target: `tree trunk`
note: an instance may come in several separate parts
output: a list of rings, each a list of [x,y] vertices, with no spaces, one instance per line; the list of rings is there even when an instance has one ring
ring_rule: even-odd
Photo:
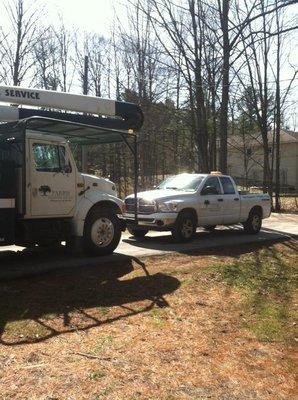
[[[229,92],[229,80],[230,58],[229,28],[228,26],[229,4],[229,0],[223,0],[223,4],[221,16],[221,26],[223,37],[223,56],[222,79],[222,91],[221,102],[220,115],[219,134],[220,138],[219,161],[219,166],[222,173],[227,173],[227,147],[228,125],[228,114]]]

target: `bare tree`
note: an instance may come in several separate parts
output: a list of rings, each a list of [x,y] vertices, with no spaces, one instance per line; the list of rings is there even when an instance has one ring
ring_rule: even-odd
[[[5,7],[10,25],[6,33],[3,29],[1,33],[2,39],[2,45],[0,49],[0,58],[2,59],[0,73],[1,79],[6,83],[12,83],[19,86],[34,65],[35,61],[33,54],[34,47],[42,35],[46,32],[47,28],[41,29],[37,29],[40,25],[38,22],[42,15],[44,10],[34,2],[30,2],[25,0],[12,0],[5,3]]]
[[[38,87],[44,88],[48,90],[57,90],[60,81],[59,76],[59,70],[58,66],[59,62],[58,45],[55,33],[53,27],[50,27],[46,33],[39,38],[34,47],[35,61],[36,59],[35,68],[36,72],[35,77],[35,82]]]
[[[107,92],[106,87],[105,78],[107,74],[107,67],[110,50],[110,41],[101,35],[96,34],[86,33],[82,43],[78,35],[75,36],[74,43],[75,51],[76,55],[74,64],[79,73],[79,79],[81,83],[83,82],[84,68],[84,57],[87,56],[88,58],[89,72],[88,91],[94,92],[95,96],[102,97],[104,92]]]
[[[59,89],[67,93],[70,90],[73,83],[75,73],[75,69],[72,62],[73,54],[73,46],[74,36],[73,32],[68,29],[65,25],[62,18],[60,16],[60,25],[54,29],[55,36],[57,44],[57,49],[58,61],[56,65],[57,71],[58,71]]]

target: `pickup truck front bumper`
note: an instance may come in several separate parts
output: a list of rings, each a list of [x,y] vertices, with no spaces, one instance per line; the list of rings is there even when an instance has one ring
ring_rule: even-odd
[[[172,212],[162,212],[164,213],[144,214],[138,214],[138,221],[137,225],[145,227],[149,229],[156,230],[166,230],[171,228],[175,222],[177,217],[178,213]],[[134,214],[127,213],[123,214],[123,218],[128,226],[135,225],[135,218]]]

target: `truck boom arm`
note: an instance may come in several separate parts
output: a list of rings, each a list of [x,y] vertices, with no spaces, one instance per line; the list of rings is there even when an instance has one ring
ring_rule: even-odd
[[[126,102],[116,101],[109,99],[103,99],[98,97],[92,96],[73,94],[62,92],[52,91],[41,89],[24,88],[13,86],[4,86],[0,85],[0,102],[3,102],[12,104],[33,106],[40,107],[48,107],[54,109],[64,110],[90,114],[101,116],[99,115],[119,117],[126,121],[130,121],[131,128],[138,129],[142,126],[143,120],[143,115],[139,106],[135,104]],[[14,120],[19,119],[16,111],[10,110],[4,110],[3,107],[0,111],[0,120]]]

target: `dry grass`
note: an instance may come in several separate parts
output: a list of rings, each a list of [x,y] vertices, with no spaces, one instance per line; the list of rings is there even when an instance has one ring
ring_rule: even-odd
[[[280,199],[281,208],[282,212],[289,213],[298,213],[298,196],[288,196],[290,197],[285,196],[281,196]]]
[[[188,400],[209,399],[233,400],[240,399],[294,399],[295,367],[293,329],[293,315],[294,293],[293,270],[297,261],[297,245],[293,240],[267,248],[246,246],[237,249],[211,250],[203,255],[175,255],[147,259],[144,264],[133,261],[118,265],[94,268],[2,284],[0,294],[2,336],[0,351],[0,399],[91,399],[136,399]],[[284,310],[277,316],[267,311],[273,305]],[[278,320],[279,325],[272,330],[261,323],[263,319],[270,324]],[[265,300],[266,310],[257,307]]]

